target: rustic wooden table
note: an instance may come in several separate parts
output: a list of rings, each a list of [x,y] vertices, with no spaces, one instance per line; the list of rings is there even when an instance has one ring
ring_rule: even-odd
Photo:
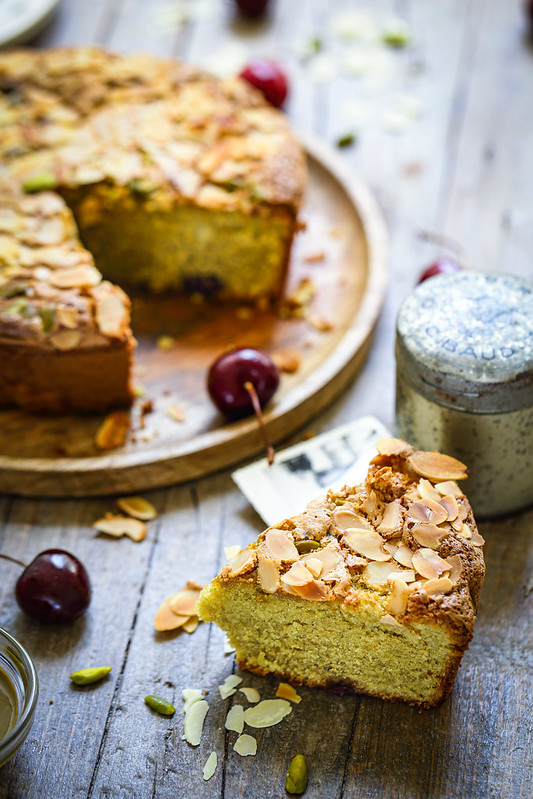
[[[303,700],[281,725],[259,732],[257,756],[243,759],[232,750],[234,735],[223,730],[228,702],[221,702],[216,686],[235,669],[232,655],[225,655],[221,631],[202,624],[194,634],[155,636],[151,620],[161,600],[192,578],[206,583],[224,563],[223,546],[252,541],[263,525],[226,473],[148,495],[160,512],[143,544],[95,537],[92,522],[114,506],[110,498],[71,501],[0,498],[0,550],[27,561],[44,548],[60,546],[75,552],[88,567],[94,588],[92,606],[84,619],[67,628],[44,628],[20,613],[12,596],[17,567],[0,561],[0,624],[22,641],[35,659],[40,679],[40,698],[33,728],[23,748],[0,772],[0,799],[70,799],[76,797],[187,799],[194,797],[283,797],[287,763],[298,751],[306,754],[311,768],[307,797],[409,798],[414,797],[531,797],[532,710],[531,567],[533,512],[480,525],[486,539],[487,574],[473,643],[465,656],[453,693],[441,708],[421,713],[406,706],[301,689]],[[277,56],[287,67],[293,84],[287,111],[297,125],[333,143],[341,135],[358,130],[358,141],[342,154],[373,189],[385,213],[391,237],[389,294],[368,360],[354,384],[308,428],[318,432],[371,412],[389,426],[393,424],[394,322],[399,304],[411,289],[422,266],[441,254],[437,246],[424,240],[419,231],[436,231],[460,241],[472,266],[531,277],[533,244],[533,53],[520,0],[374,1],[376,14],[399,11],[412,29],[413,43],[399,53],[392,50],[394,89],[410,96],[394,99],[384,69],[379,80],[350,76],[334,67],[328,55],[306,62],[296,54],[297,42],[322,38],[326,54],[340,53],[345,44],[326,35],[328,21],[341,9],[360,5],[339,0],[277,0],[268,19],[254,26],[235,21],[233,3],[167,0],[65,0],[37,46],[95,43],[125,52],[142,50],[203,63],[226,58],[229,42],[255,53]],[[193,749],[182,740],[181,690],[186,687],[209,689],[210,708],[200,747]],[[107,681],[81,691],[70,685],[68,674],[90,664],[110,664],[114,668]],[[147,692],[166,695],[179,709],[170,720],[150,712],[142,699]],[[209,782],[202,782],[202,766],[213,749],[220,757],[217,772]],[[244,674],[244,683],[272,697],[277,683]],[[180,25],[178,11],[187,7],[193,15]]]

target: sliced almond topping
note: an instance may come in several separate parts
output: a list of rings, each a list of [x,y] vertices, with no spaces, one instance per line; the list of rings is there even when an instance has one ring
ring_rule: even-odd
[[[282,582],[290,586],[301,586],[313,581],[313,576],[311,573],[302,562],[296,562],[291,567],[281,578]]]
[[[440,528],[433,524],[417,524],[411,530],[411,534],[420,545],[424,547],[429,547],[436,549],[444,536],[448,534],[448,530]]]
[[[323,562],[319,558],[311,557],[304,562],[306,567],[315,578],[319,578],[323,570],[324,566]]]
[[[234,750],[241,756],[254,756],[257,751],[257,744],[256,739],[252,736],[248,734],[241,734],[237,739],[234,746]]]
[[[186,419],[186,413],[184,409],[177,403],[173,403],[166,408],[166,414],[174,421],[180,423],[184,422]]]
[[[468,514],[467,507],[461,502],[459,503],[458,504],[458,517],[463,521],[465,520]]]
[[[83,265],[75,267],[62,269],[53,271],[49,279],[49,283],[55,287],[60,289],[93,287],[98,285],[101,280],[101,273],[95,268],[88,265]]]
[[[77,347],[81,340],[81,333],[77,330],[61,330],[50,336],[50,341],[53,345],[53,346],[62,351],[67,351]]]
[[[435,484],[435,488],[440,495],[444,496],[449,494],[457,498],[463,496],[463,493],[458,485],[452,479],[447,481],[441,482]]]
[[[406,583],[401,579],[394,579],[392,582],[392,589],[386,605],[388,612],[395,616],[401,616],[405,613],[407,606],[407,602],[409,594],[409,590]]]
[[[485,540],[477,531],[473,531],[472,534],[471,538],[471,542],[474,546],[478,546],[479,547],[484,545],[485,544]]]
[[[192,616],[196,614],[196,603],[199,597],[200,591],[187,590],[183,590],[169,598],[169,605],[172,611],[177,615]]]
[[[113,287],[106,283],[102,283],[95,292],[96,309],[95,311],[97,324],[102,334],[111,338],[118,338],[122,336],[124,332],[126,319],[126,311],[124,302],[121,296]]]
[[[64,327],[70,329],[74,329],[77,327],[78,313],[77,309],[73,308],[58,307],[56,310],[57,319],[60,324]]]
[[[399,571],[396,562],[379,562],[373,561],[366,566],[362,573],[363,580],[370,586],[377,586],[386,585],[391,575],[403,577],[404,572]]]
[[[272,560],[263,556],[259,556],[258,561],[258,579],[261,589],[267,593],[275,593],[279,586],[279,582],[280,576],[275,561]]]
[[[134,496],[135,497],[126,497],[117,499],[117,505],[123,512],[135,518],[144,521],[154,520],[157,516],[157,512],[155,508],[150,502],[143,498]]]
[[[401,544],[393,555],[393,558],[399,563],[407,568],[412,568],[412,553],[410,549],[403,544]]]
[[[391,559],[391,553],[383,551],[382,546],[384,542],[383,538],[376,531],[368,530],[350,530],[346,531],[343,540],[354,552],[368,558],[373,561],[387,561]]]
[[[242,734],[244,727],[244,710],[243,706],[238,704],[231,707],[226,717],[225,724],[225,729]]]
[[[247,548],[237,554],[229,563],[232,576],[236,576],[247,572],[254,568],[257,557],[256,552]]]
[[[447,516],[447,520],[452,523],[458,516],[458,505],[456,499],[453,495],[446,495],[440,500],[440,504],[446,510]],[[434,523],[439,524],[434,519]]]
[[[397,552],[399,548],[399,544],[397,542],[391,541],[386,541],[383,545],[383,547],[386,551],[390,553],[393,558],[396,552]],[[398,540],[397,538],[396,541]]]
[[[416,575],[414,569],[400,569],[397,571],[391,572],[389,575],[389,580],[392,581],[397,580],[401,580],[407,584],[414,582],[416,578]]]
[[[427,498],[411,503],[408,509],[409,516],[421,523],[428,524],[438,525],[447,520],[448,516],[447,511],[440,503],[432,499]]]
[[[238,545],[233,545],[225,547],[224,548],[225,555],[228,560],[229,561],[233,559],[241,550],[241,547]]]
[[[307,559],[316,559],[322,561],[323,567],[320,577],[324,579],[333,571],[337,568],[340,560],[340,554],[328,546],[327,546],[320,550],[302,557],[301,562],[307,563]]]
[[[457,554],[447,557],[447,561],[451,567],[449,578],[454,585],[457,583],[461,575],[462,575],[463,569],[461,557]]]
[[[298,561],[299,555],[297,548],[287,534],[279,530],[273,529],[269,529],[265,536],[265,543],[272,557],[277,560],[282,561]]]
[[[459,518],[456,519],[452,521],[451,522],[451,526],[454,531],[459,532],[462,530],[463,525],[463,521]]]
[[[423,499],[431,499],[437,502],[440,498],[440,495],[435,489],[433,485],[427,480],[422,477],[419,481],[417,488],[419,496]]]
[[[400,500],[398,499],[386,504],[382,520],[376,530],[380,533],[384,533],[391,532],[398,529],[401,525],[401,509]]]
[[[136,542],[143,540],[146,536],[146,526],[142,521],[130,517],[126,517],[119,515],[108,515],[107,517],[97,520],[92,526],[101,533],[117,538],[121,538],[124,534]]]
[[[434,451],[429,452],[419,451],[409,456],[409,463],[416,473],[434,482],[440,482],[448,480],[459,480],[464,479],[468,476],[467,471],[467,467],[460,461],[450,456]]]
[[[285,717],[293,711],[290,702],[284,699],[272,699],[262,701],[253,707],[246,709],[244,713],[244,720],[247,725],[254,728],[264,728],[276,725]]]
[[[413,447],[401,439],[390,437],[392,438],[384,438],[377,441],[376,447],[380,455],[388,456],[399,455],[409,456],[413,451]]]
[[[451,565],[445,560],[439,557],[438,554],[429,548],[422,548],[413,553],[413,566],[419,574],[428,579],[439,578],[446,572],[451,571]]]
[[[295,688],[291,685],[282,681],[277,688],[276,697],[288,700],[298,704],[301,702],[301,696],[297,694]]]
[[[470,527],[466,523],[462,522],[461,523],[460,529],[457,531],[460,537],[465,539],[466,540],[470,540],[472,537],[472,531]]]
[[[453,587],[452,581],[447,577],[428,579],[427,582],[423,583],[422,588],[428,595],[436,595],[449,593]]]
[[[386,614],[380,618],[380,622],[386,624],[387,624],[391,626],[400,627],[404,626],[395,618],[390,614]]]
[[[129,415],[123,412],[118,411],[108,415],[103,421],[96,434],[95,441],[97,448],[102,449],[110,449],[122,446],[125,442],[128,431],[130,427],[130,419]]]
[[[362,529],[373,530],[372,526],[367,519],[360,515],[349,509],[339,508],[334,511],[332,515],[332,520],[341,530],[354,529]]]
[[[309,601],[322,601],[327,599],[327,593],[324,585],[321,581],[313,580],[303,585],[291,586],[292,592]]]

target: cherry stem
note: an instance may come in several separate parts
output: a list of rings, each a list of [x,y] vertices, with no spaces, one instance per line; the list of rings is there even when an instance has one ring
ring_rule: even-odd
[[[0,553],[0,558],[4,559],[19,565],[24,568],[27,568],[27,564],[19,560],[8,555],[7,555]]]
[[[256,415],[258,420],[260,429],[265,445],[267,452],[267,459],[269,467],[273,464],[275,452],[269,440],[258,396],[255,387],[251,381],[245,381],[244,386],[249,395]]]
[[[442,246],[456,254],[458,258],[462,258],[464,255],[464,248],[454,239],[446,235],[434,231],[420,230],[418,234],[420,239]]]

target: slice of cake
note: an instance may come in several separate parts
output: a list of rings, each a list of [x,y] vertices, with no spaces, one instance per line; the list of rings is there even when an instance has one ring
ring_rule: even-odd
[[[464,652],[471,639],[484,572],[483,545],[468,501],[456,482],[468,475],[461,462],[436,452],[416,452],[406,443],[395,438],[378,441],[378,456],[372,460],[364,485],[343,488],[309,504],[304,512],[265,530],[254,543],[242,550],[202,592],[197,608],[201,619],[215,622],[227,633],[241,667],[262,675],[272,673],[295,684],[329,687],[345,687],[357,692],[428,708],[442,702],[451,689]]]

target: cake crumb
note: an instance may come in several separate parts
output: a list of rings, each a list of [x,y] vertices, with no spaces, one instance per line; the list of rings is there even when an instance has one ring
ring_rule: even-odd
[[[119,447],[125,443],[128,432],[130,428],[130,418],[128,414],[119,411],[110,414],[106,417],[96,432],[95,443],[97,448],[103,450],[111,449]]]
[[[301,367],[301,354],[295,349],[287,348],[285,349],[280,349],[273,353],[272,357],[277,367],[283,372],[291,374],[296,372]]]
[[[174,403],[167,407],[166,412],[169,417],[174,421],[180,423],[184,422],[186,419],[186,414],[182,407],[178,403]]]

